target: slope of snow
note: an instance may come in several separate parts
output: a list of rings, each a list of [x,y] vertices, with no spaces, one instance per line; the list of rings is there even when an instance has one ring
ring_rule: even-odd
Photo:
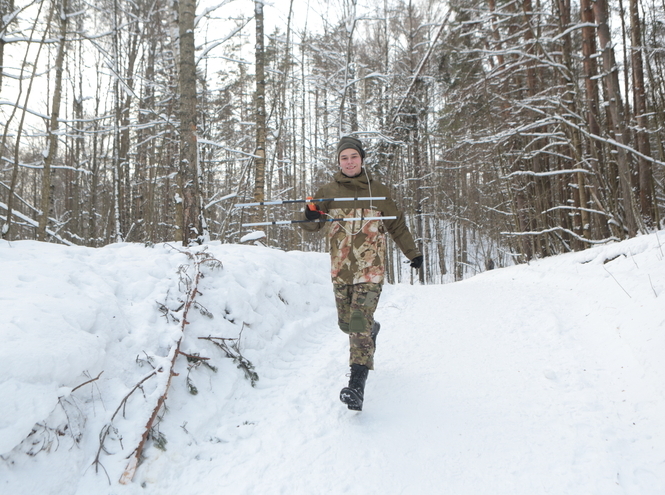
[[[185,281],[194,277],[193,261],[174,246],[113,245],[98,249],[59,246],[27,241],[0,244],[0,308],[6,321],[0,329],[0,492],[14,495],[167,494],[366,494],[665,494],[665,365],[660,355],[665,347],[665,238],[656,234],[482,274],[463,282],[437,286],[386,285],[376,315],[381,323],[375,369],[368,378],[364,412],[350,412],[337,400],[348,370],[348,338],[337,329],[327,255],[212,243],[202,249],[222,265],[202,264],[203,278],[183,336],[181,351],[209,358],[210,367],[178,356],[166,403],[152,436],[161,442],[149,441],[132,484],[117,483],[165,385],[173,347],[180,337]],[[260,377],[253,388],[241,367],[210,341],[199,337],[231,338]]]

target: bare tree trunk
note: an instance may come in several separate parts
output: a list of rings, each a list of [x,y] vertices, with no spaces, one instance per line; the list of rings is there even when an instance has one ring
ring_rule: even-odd
[[[122,186],[123,180],[123,164],[121,158],[122,151],[121,150],[121,94],[119,78],[121,73],[120,68],[120,59],[122,51],[120,44],[120,11],[118,0],[114,0],[113,5],[113,32],[112,36],[113,64],[113,68],[115,72],[115,76],[113,80],[113,87],[114,109],[115,113],[113,123],[114,128],[113,137],[113,216],[114,234],[115,242],[122,242],[125,232],[123,218],[125,212],[124,191]]]
[[[18,177],[20,154],[20,147],[29,99],[31,95],[41,53],[45,39],[50,28],[53,16],[53,7],[49,12],[46,28],[44,31],[42,41],[39,45],[37,53],[32,61],[32,71],[29,84],[25,95],[23,108],[21,111],[21,116],[14,141],[13,160],[13,165],[7,201],[7,214],[6,221],[0,230],[0,234],[3,239],[10,240],[11,238],[12,215]],[[0,153],[4,153],[7,145],[7,136],[10,130],[10,124],[19,108],[17,104],[13,109],[11,114],[7,120],[0,146]],[[29,50],[26,50],[24,59],[21,66],[21,71],[19,79],[19,90],[16,98],[18,103],[23,93],[22,84],[24,71],[28,65]],[[42,3],[34,20],[30,34],[31,39],[33,37],[41,13]]]
[[[595,34],[593,4],[592,0],[581,0],[582,42],[583,62],[586,97],[586,112],[589,131],[592,136],[601,136],[601,125],[598,80],[597,49]],[[595,175],[596,196],[602,198],[609,215],[618,216],[618,174],[615,163],[605,159],[605,153],[602,140],[592,137],[588,142],[588,147],[591,155],[590,162]],[[601,227],[602,236],[608,236],[611,230],[618,235],[617,223],[604,221]]]
[[[183,247],[187,245],[192,241],[199,241],[199,237],[202,233],[198,180],[197,133],[196,135],[197,116],[196,72],[195,59],[194,26],[196,0],[179,0],[179,24],[180,46],[179,74],[180,92],[180,162],[179,177],[183,203],[182,236]]]
[[[577,87],[573,74],[573,54],[571,34],[567,32],[571,24],[571,0],[558,0],[557,4],[560,21],[560,31],[563,35],[563,51],[562,56],[566,71],[562,73],[566,89],[565,97],[561,99],[572,114],[578,114],[576,101]],[[579,171],[576,175],[578,188],[566,187],[568,193],[572,195],[573,203],[577,210],[572,218],[573,230],[579,235],[587,239],[591,239],[591,220],[588,210],[585,174]],[[577,129],[571,127],[568,131],[572,142],[570,147],[579,164],[583,155],[580,135]],[[583,247],[580,242],[573,238],[572,243],[579,248]],[[571,163],[566,161],[565,169]]]
[[[278,89],[277,114],[277,134],[275,140],[275,150],[268,175],[272,177],[276,162],[279,164],[283,163],[286,144],[285,142],[287,133],[285,128],[286,124],[287,94],[291,94],[287,91],[287,83],[289,76],[291,64],[291,20],[293,12],[293,6],[294,0],[290,0],[289,5],[289,11],[287,19],[286,33],[286,37],[283,60],[281,64],[280,85]],[[278,186],[281,190],[285,188],[284,173],[284,169],[281,165],[277,167],[278,171]],[[271,197],[272,188],[270,183],[267,184],[268,197]],[[296,191],[292,189],[291,193],[293,198],[297,198]]]
[[[532,170],[536,173],[534,180],[535,198],[531,199],[535,209],[534,221],[539,230],[546,230],[549,226],[547,213],[551,208],[550,192],[551,186],[549,178],[539,175],[548,170],[547,158],[537,151],[547,147],[546,137],[534,141],[531,145],[533,156],[531,163]],[[530,99],[534,99],[538,92],[538,75],[535,61],[538,57],[536,46],[537,41],[533,31],[533,18],[534,14],[531,0],[523,0],[522,4],[524,19],[524,35],[528,57],[526,64],[526,72],[527,94]],[[542,256],[550,255],[548,235],[539,235],[536,239]],[[547,135],[547,129],[544,125],[535,130],[543,136]],[[532,121],[538,120],[538,115],[530,111]]]
[[[96,132],[92,139],[91,178],[90,187],[91,191],[88,205],[89,213],[88,232],[87,245],[93,247],[98,247],[98,237],[99,191],[100,169],[97,151],[99,146],[99,138]],[[99,111],[99,97],[96,97],[96,115]],[[96,123],[93,129],[98,128]]]
[[[5,20],[14,9],[14,0],[0,0],[0,68],[4,68],[4,58],[5,36],[7,25]],[[0,70],[0,93],[2,93],[3,70]]]
[[[127,88],[123,93],[125,98],[118,98],[116,117],[120,125],[118,149],[118,165],[121,176],[120,184],[121,188],[122,208],[121,214],[122,224],[122,231],[126,237],[130,236],[136,219],[133,209],[133,190],[135,182],[131,174],[136,172],[130,165],[130,158],[129,153],[131,144],[130,125],[132,116],[130,112],[134,87],[134,71],[139,49],[139,31],[135,28],[130,31],[127,41],[123,43],[126,56],[126,67],[124,71],[123,83]],[[118,62],[118,77],[122,70]],[[138,13],[132,13],[138,17]]]
[[[72,177],[71,184],[72,193],[71,196],[72,220],[74,225],[69,230],[79,238],[83,239],[81,215],[81,199],[80,168],[85,151],[84,145],[85,143],[84,135],[81,129],[84,117],[83,108],[83,95],[82,82],[83,70],[78,70],[78,94],[74,97],[73,106],[73,111],[74,117],[77,123],[75,132],[73,133],[72,160],[75,170]],[[82,58],[78,56],[79,64]],[[81,46],[79,43],[79,56]],[[73,88],[74,92],[77,89]]]
[[[256,33],[256,44],[255,51],[256,59],[255,63],[256,67],[256,92],[255,96],[256,116],[256,135],[254,201],[260,202],[264,200],[265,190],[266,124],[265,95],[265,62],[264,29],[263,0],[255,0],[255,7]],[[263,215],[262,209],[256,208],[255,219],[256,223],[262,221]]]
[[[55,65],[55,77],[53,98],[48,133],[48,154],[45,158],[44,163],[42,182],[41,211],[39,223],[37,231],[37,239],[45,242],[48,219],[51,205],[51,167],[56,157],[58,142],[59,117],[62,94],[62,82],[64,61],[66,45],[68,0],[60,0],[60,4],[55,4],[53,8],[59,10],[60,29],[59,30],[59,42]]]
[[[137,152],[137,185],[138,189],[134,198],[136,215],[137,219],[142,222],[141,232],[143,241],[156,242],[154,235],[155,211],[157,207],[154,203],[154,185],[156,156],[155,131],[153,127],[145,128],[141,125],[138,135],[139,146]],[[150,19],[147,29],[147,44],[145,48],[147,52],[144,72],[145,82],[142,89],[142,93],[139,103],[139,124],[148,124],[149,118],[148,114],[155,106],[155,89],[153,83],[155,76],[155,56],[158,42],[156,25],[157,17],[155,16]]]
[[[499,51],[497,55],[497,62],[499,66],[503,66],[505,63],[505,56],[501,53],[502,45],[501,38],[499,30],[497,26],[499,21],[496,14],[496,0],[488,0],[488,5],[489,9],[492,14],[490,19],[491,27],[492,37]]]
[[[648,132],[649,126],[645,90],[642,51],[642,41],[641,28],[637,0],[630,0],[631,38],[631,60],[633,84],[634,111],[638,129],[636,135],[638,152],[647,157],[651,157],[651,151]],[[642,157],[638,157],[639,198],[641,213],[648,226],[652,226],[656,219],[655,208],[652,193],[654,185],[651,162]]]
[[[619,86],[618,70],[611,41],[611,37],[608,22],[608,9],[606,0],[597,0],[592,4],[597,26],[597,30],[602,56],[608,107],[611,119],[610,128],[617,142],[621,145],[628,145],[622,99]],[[618,168],[620,185],[622,194],[623,214],[623,224],[628,236],[633,237],[638,231],[642,231],[640,218],[636,213],[636,207],[631,182],[631,173],[629,159],[624,146],[616,146]]]
[[[628,51],[628,45],[626,29],[626,14],[623,3],[623,0],[618,0],[620,23],[621,21],[621,34],[622,38],[621,40],[622,54],[624,62],[623,79],[623,95],[629,95],[631,91],[629,82],[630,76],[630,72],[628,69],[629,60],[627,49]],[[625,97],[624,114],[627,122],[630,121],[630,105],[628,96]],[[630,136],[630,130],[628,130],[629,134]],[[630,137],[626,140],[629,141]]]
[[[410,74],[415,79],[411,98],[412,104],[407,106],[408,121],[410,129],[409,134],[409,140],[412,150],[413,177],[414,217],[416,243],[421,253],[425,256],[424,233],[424,207],[423,188],[424,162],[422,150],[421,131],[423,116],[423,107],[426,90],[424,83],[417,73],[419,62],[419,52],[416,44],[421,40],[417,33],[420,27],[420,18],[416,15],[415,8],[409,0],[408,9],[408,42]],[[418,270],[419,283],[424,283],[425,269]]]
[[[348,129],[352,132],[356,131],[358,127],[357,116],[357,109],[354,104],[355,94],[355,84],[349,84],[349,80],[354,79],[354,68],[352,60],[353,56],[353,38],[357,22],[356,17],[356,6],[357,0],[349,0],[349,7],[350,7],[346,21],[347,31],[348,36],[347,41],[346,59],[341,101],[340,102],[339,114],[338,131],[339,136],[346,134]],[[347,94],[350,101],[350,122],[349,127],[345,126],[345,119]]]
[[[596,136],[600,135],[599,95],[597,81],[596,49],[595,29],[592,25],[595,21],[593,11],[593,5],[591,0],[581,0],[581,19],[583,24],[582,31],[582,44],[584,75],[586,93],[587,115],[587,121],[590,133]],[[593,163],[597,174],[601,175],[604,167],[603,160],[602,146],[599,140],[592,140],[590,146],[594,160]]]

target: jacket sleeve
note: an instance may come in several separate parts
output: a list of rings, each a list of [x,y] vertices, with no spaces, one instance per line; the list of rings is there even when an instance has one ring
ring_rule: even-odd
[[[326,222],[309,221],[297,224],[304,230],[312,232],[316,232],[322,229],[326,224]],[[326,196],[325,186],[320,189],[317,192],[313,197],[315,199],[321,198],[325,198]],[[316,204],[320,210],[327,213],[330,205],[326,202],[321,202]],[[304,209],[299,213],[299,219],[306,220]]]
[[[406,224],[404,213],[398,209],[394,201],[390,195],[390,191],[386,189],[386,194],[385,207],[382,211],[384,216],[396,216],[397,218],[393,220],[385,220],[384,225],[394,241],[406,257],[410,260],[422,255],[418,249],[412,236]]]

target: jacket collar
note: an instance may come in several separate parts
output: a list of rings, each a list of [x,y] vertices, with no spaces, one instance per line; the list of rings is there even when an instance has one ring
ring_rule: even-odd
[[[360,174],[354,177],[348,177],[341,172],[341,170],[337,171],[333,178],[339,183],[346,185],[354,186],[359,187],[366,186],[372,180],[371,176],[364,167],[361,170]]]

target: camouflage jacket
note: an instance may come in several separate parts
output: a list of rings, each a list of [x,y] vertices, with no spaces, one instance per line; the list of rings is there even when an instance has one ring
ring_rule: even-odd
[[[405,223],[404,215],[396,206],[387,187],[371,177],[363,168],[359,176],[350,178],[338,171],[334,176],[334,180],[318,190],[314,197],[318,199],[333,198],[385,197],[385,200],[326,201],[317,203],[319,209],[328,214],[322,218],[362,218],[362,220],[349,221],[301,223],[302,228],[309,231],[317,231],[325,227],[328,231],[331,259],[331,271],[333,284],[383,283],[385,272],[385,257],[386,253],[385,236],[386,230],[407,258],[412,259],[420,255],[412,236]],[[396,216],[396,219],[380,221],[365,219],[378,216]]]

